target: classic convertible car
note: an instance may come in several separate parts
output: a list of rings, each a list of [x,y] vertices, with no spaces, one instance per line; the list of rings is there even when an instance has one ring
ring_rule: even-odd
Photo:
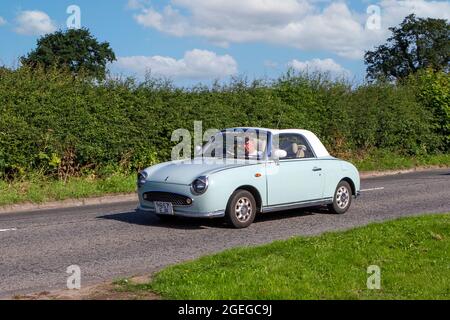
[[[161,218],[176,216],[211,218],[224,217],[235,228],[247,228],[254,220],[257,214],[292,209],[326,205],[331,212],[342,215],[349,209],[353,197],[359,196],[360,184],[359,172],[351,163],[330,156],[326,149],[316,135],[309,131],[292,129],[288,130],[277,130],[257,128],[233,128],[224,130],[213,136],[205,145],[196,147],[197,159],[189,162],[180,160],[163,163],[147,168],[138,174],[138,188],[139,204],[138,211],[154,213]]]

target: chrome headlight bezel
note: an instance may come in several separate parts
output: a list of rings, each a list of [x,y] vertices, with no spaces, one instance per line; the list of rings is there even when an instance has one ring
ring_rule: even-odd
[[[137,180],[137,184],[138,188],[140,188],[147,182],[148,174],[146,171],[141,171],[138,173]]]
[[[209,180],[207,176],[201,176],[197,178],[191,183],[191,192],[195,195],[200,195],[204,194],[207,190],[209,186]],[[203,185],[203,188],[199,188],[197,187],[201,185]]]

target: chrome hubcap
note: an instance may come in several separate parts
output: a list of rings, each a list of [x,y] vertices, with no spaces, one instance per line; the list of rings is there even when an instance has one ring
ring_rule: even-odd
[[[235,208],[235,214],[237,218],[240,222],[245,222],[251,217],[253,210],[252,205],[249,199],[245,197],[241,197],[236,203]]]
[[[338,190],[336,196],[336,202],[339,208],[344,209],[346,208],[348,204],[350,199],[350,195],[349,191],[345,186],[341,186]]]

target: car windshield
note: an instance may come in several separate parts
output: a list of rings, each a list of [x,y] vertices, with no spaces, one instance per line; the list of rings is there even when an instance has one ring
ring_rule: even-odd
[[[266,132],[250,130],[245,131],[241,130],[234,131],[227,131],[221,132],[213,136],[202,148],[203,157],[223,158],[260,160],[264,158],[266,154],[267,144],[267,134]]]

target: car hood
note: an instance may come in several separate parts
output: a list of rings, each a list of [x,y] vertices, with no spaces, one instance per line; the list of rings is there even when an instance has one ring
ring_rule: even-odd
[[[159,164],[145,169],[148,175],[147,181],[189,185],[198,177],[204,175],[209,175],[219,171],[258,163],[255,161],[228,159],[211,161],[211,159],[205,159],[207,160],[189,161],[190,162],[182,161],[173,161]]]

